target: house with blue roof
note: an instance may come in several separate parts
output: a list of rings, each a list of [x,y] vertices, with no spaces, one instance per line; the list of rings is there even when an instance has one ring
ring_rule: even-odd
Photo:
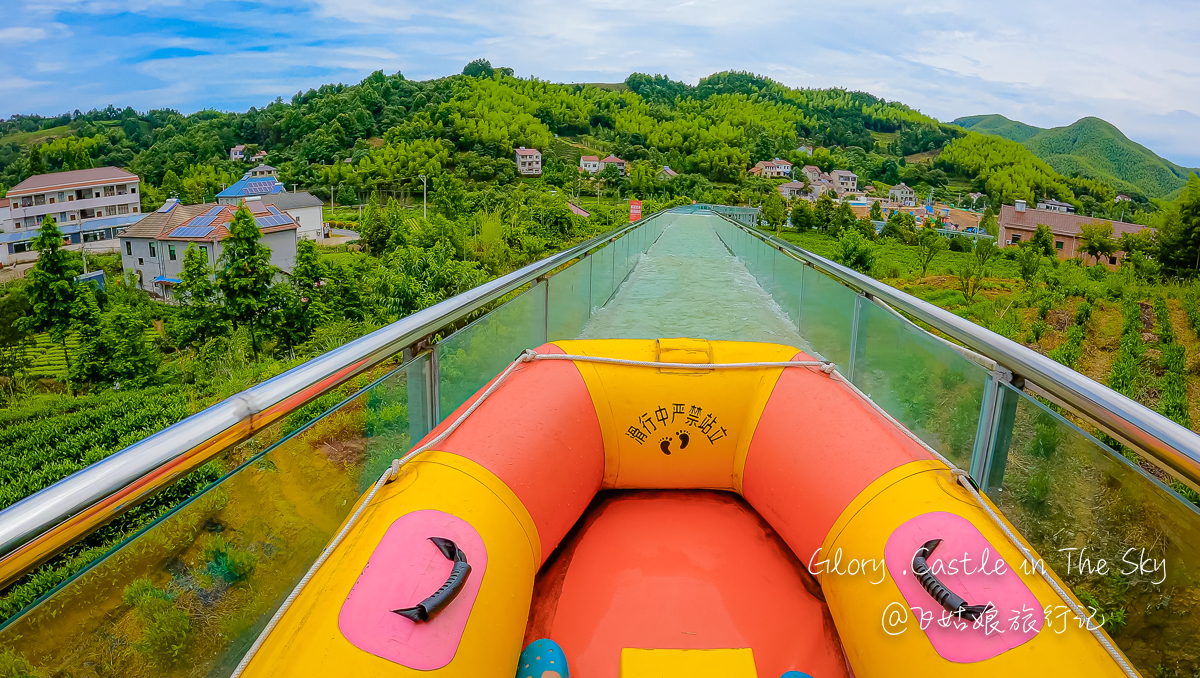
[[[224,205],[237,205],[240,201],[250,198],[276,194],[284,190],[283,184],[278,181],[276,168],[266,165],[259,165],[244,174],[242,178],[216,195],[217,203]]]

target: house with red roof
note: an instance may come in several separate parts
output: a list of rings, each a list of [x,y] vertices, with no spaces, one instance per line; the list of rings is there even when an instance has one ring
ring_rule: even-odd
[[[602,167],[606,167],[610,165],[617,165],[621,175],[624,176],[626,172],[626,161],[610,154],[600,161]]]
[[[180,282],[184,254],[189,246],[198,247],[214,268],[222,254],[222,242],[229,234],[229,226],[238,208],[234,205],[210,203],[185,206],[175,199],[170,199],[160,208],[125,230],[120,237],[120,252],[124,272],[134,272],[140,288],[170,300],[174,286]],[[259,198],[244,201],[262,234],[262,243],[271,250],[271,263],[282,272],[290,274],[295,261],[298,224],[294,218],[274,205],[265,203]]]
[[[600,160],[597,156],[591,155],[585,155],[580,157],[580,162],[579,166],[581,170],[586,171],[592,174],[598,173],[603,168]]]
[[[518,171],[521,176],[540,176],[542,172],[542,154],[536,149],[520,147],[515,150],[515,159],[518,167]]]
[[[1081,255],[1081,236],[1083,227],[1097,223],[1111,223],[1113,230],[1112,238],[1117,239],[1125,233],[1137,233],[1150,227],[1124,222],[1090,217],[1053,209],[1029,209],[1025,200],[1017,200],[1015,205],[1002,205],[999,217],[999,241],[1001,245],[1016,245],[1031,240],[1039,225],[1046,225],[1050,230],[1059,259],[1069,259]],[[1120,257],[1115,255],[1106,263],[1116,265]]]

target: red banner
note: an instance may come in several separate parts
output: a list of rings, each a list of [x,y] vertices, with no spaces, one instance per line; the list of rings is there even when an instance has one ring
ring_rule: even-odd
[[[642,213],[642,201],[630,200],[630,212],[629,221],[634,222],[640,220]]]

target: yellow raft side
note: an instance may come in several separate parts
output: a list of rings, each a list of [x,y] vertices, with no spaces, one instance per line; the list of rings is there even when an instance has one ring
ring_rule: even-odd
[[[487,469],[460,456],[430,450],[413,459],[394,482],[384,485],[347,538],[321,567],[268,638],[243,675],[247,678],[278,676],[328,678],[331,667],[338,667],[337,675],[358,676],[417,674],[428,676],[477,676],[481,678],[511,678],[521,647],[536,572],[541,554],[535,525],[515,495]],[[425,672],[408,669],[353,646],[338,628],[339,611],[374,550],[394,520],[410,512],[425,509],[440,510],[468,521],[487,544],[489,559],[477,599],[452,662],[440,669]]]
[[[847,559],[883,559],[888,536],[900,525],[917,516],[940,510],[965,517],[982,533],[1043,606],[1035,614],[1043,616],[1046,605],[1056,608],[1055,615],[1062,613],[1062,599],[1038,573],[1021,571],[1022,555],[971,495],[955,482],[948,468],[939,461],[914,461],[879,477],[844,511],[821,547],[826,558],[840,548]],[[859,677],[926,678],[935,665],[941,673],[946,665],[921,630],[893,578],[902,574],[889,571],[881,584],[870,584],[878,577],[822,574],[818,576],[849,661]],[[1056,616],[1030,641],[990,659],[960,666],[965,670],[999,676],[1079,676],[1119,678],[1125,675],[1086,628],[1082,628],[1073,618],[1063,621]],[[885,616],[880,613],[895,603],[907,612],[907,621],[884,628]],[[1011,614],[1006,610],[1000,613],[1001,628],[1008,627]]]

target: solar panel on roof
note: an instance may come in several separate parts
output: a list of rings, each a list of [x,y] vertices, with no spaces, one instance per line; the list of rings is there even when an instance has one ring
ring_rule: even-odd
[[[206,214],[192,219],[187,225],[194,227],[206,227],[211,225],[216,218],[216,214],[211,216]]]
[[[156,211],[159,213],[168,213],[175,207],[179,204],[179,201],[175,199],[169,199],[161,206]]]
[[[280,211],[273,205],[268,205],[267,208],[272,214],[277,215],[281,215]]]
[[[261,228],[265,228],[273,226],[277,226],[291,223],[291,219],[285,215],[270,215],[272,216],[258,217],[256,219],[257,225]]]
[[[276,182],[270,181],[268,182],[251,182],[247,183],[243,190],[243,193],[255,195],[271,193],[274,188]]]
[[[204,216],[216,216],[220,211],[224,209],[225,205],[218,205],[211,208],[206,212]]]
[[[207,237],[214,229],[214,227],[208,226],[182,226],[174,229],[169,235],[169,237],[196,238],[200,238]]]

